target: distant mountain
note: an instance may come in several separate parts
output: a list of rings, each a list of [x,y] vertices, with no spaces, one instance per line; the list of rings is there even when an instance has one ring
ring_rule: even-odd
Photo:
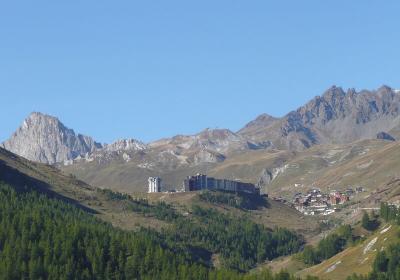
[[[302,150],[316,144],[341,144],[364,139],[375,139],[378,133],[383,132],[388,133],[392,130],[398,131],[400,124],[399,112],[400,106],[400,92],[387,86],[383,86],[377,90],[373,91],[364,90],[360,92],[350,89],[346,92],[340,87],[333,86],[321,96],[317,96],[305,105],[290,113],[280,119],[276,119],[262,115],[239,131],[239,134],[256,142],[271,141],[274,147],[281,149]]]
[[[6,149],[31,160],[44,163],[57,164],[65,170],[94,185],[126,190],[145,190],[147,176],[163,176],[165,185],[179,187],[184,177],[190,174],[199,172],[220,174],[227,178],[266,184],[284,167],[284,163],[298,152],[306,150],[316,145],[346,145],[363,139],[380,139],[393,141],[400,137],[400,91],[385,86],[373,91],[364,90],[357,93],[353,88],[346,91],[339,87],[333,86],[321,95],[314,98],[303,106],[278,119],[263,113],[237,132],[233,132],[227,129],[206,129],[194,135],[179,135],[146,144],[134,139],[122,139],[110,144],[99,145],[90,137],[75,134],[73,130],[66,128],[57,118],[39,113],[32,113],[15,133],[3,145]],[[271,153],[282,151],[282,157],[277,158],[275,162],[265,164]],[[253,158],[259,161],[256,169]]]
[[[73,159],[79,156],[84,156],[102,147],[102,145],[96,142],[90,137],[79,134],[75,134],[73,130],[66,127],[55,117],[36,112],[29,115],[15,133],[6,141],[1,145],[6,149],[21,156],[33,161],[52,164],[67,161]]]
[[[263,130],[264,128],[269,127],[277,122],[279,119],[264,113],[260,115],[255,119],[247,124],[242,129],[238,131],[239,134],[246,135],[246,134],[253,135],[251,134],[256,133],[260,130]]]
[[[104,146],[102,150],[104,151],[111,152],[128,151],[135,150],[137,151],[144,150],[147,148],[146,144],[135,139],[120,139],[111,144],[105,145]]]
[[[171,153],[184,158],[188,164],[197,164],[207,162],[219,162],[224,160],[228,155],[242,151],[248,150],[261,149],[267,147],[267,145],[250,141],[245,137],[235,133],[227,129],[206,129],[195,135],[179,135],[172,138],[159,140],[149,144],[149,145],[152,150],[161,152],[170,151]]]
[[[27,117],[21,126],[10,138],[2,144],[4,148],[28,159],[38,162],[51,164],[60,163],[69,165],[74,163],[74,160],[80,162],[85,161],[90,162],[96,160],[103,163],[121,159],[127,162],[139,154],[144,155],[150,154],[149,164],[156,162],[177,165],[190,165],[208,162],[219,162],[224,160],[227,154],[236,151],[265,148],[265,146],[247,140],[242,136],[225,129],[207,129],[195,135],[185,136],[179,135],[169,139],[163,139],[147,145],[135,139],[120,139],[113,143],[102,145],[96,142],[90,137],[77,134],[63,124],[55,117],[40,113],[34,112]]]
[[[135,149],[125,149],[124,145],[116,144],[107,145],[84,158],[77,158],[68,165],[61,166],[66,172],[75,174],[80,178],[94,185],[128,191],[134,189],[140,191],[145,191],[147,187],[147,180],[149,176],[163,176],[165,188],[180,188],[184,177],[190,174],[201,173],[208,173],[212,167],[235,155],[248,151],[260,150],[267,147],[248,140],[244,137],[226,129],[206,129],[197,134],[191,135],[179,135],[171,138],[159,140],[146,145],[136,141],[131,145]]]

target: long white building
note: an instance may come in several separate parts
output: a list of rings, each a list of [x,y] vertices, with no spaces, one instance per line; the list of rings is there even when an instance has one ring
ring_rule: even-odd
[[[148,193],[152,193],[161,192],[161,178],[159,177],[149,177],[148,180]]]

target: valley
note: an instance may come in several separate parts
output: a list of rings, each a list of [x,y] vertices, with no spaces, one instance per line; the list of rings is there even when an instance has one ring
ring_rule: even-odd
[[[0,15],[0,280],[400,280],[400,102],[399,51],[400,1],[206,1],[22,1],[2,1]]]
[[[340,280],[352,275],[375,273],[374,263],[378,247],[384,251],[384,243],[396,244],[398,228],[396,222],[377,217],[383,202],[397,208],[400,204],[400,147],[396,139],[400,130],[399,117],[395,106],[400,106],[399,92],[385,86],[374,91],[346,92],[339,88],[333,87],[303,106],[281,118],[275,118],[263,114],[236,132],[225,129],[206,129],[194,135],[181,135],[148,143],[133,139],[121,139],[109,144],[100,144],[90,137],[75,133],[55,117],[36,112],[31,114],[10,138],[0,146],[0,181],[19,193],[36,192],[70,205],[121,231],[139,233],[147,229],[167,251],[174,247],[188,254],[186,265],[200,265],[205,273],[222,273],[226,269],[236,277],[261,277],[258,273],[286,273],[278,271],[286,270],[298,277],[316,276],[320,279]],[[372,231],[361,229],[360,222],[367,212],[381,224],[380,228]],[[303,259],[307,250],[318,256],[318,262],[308,262]],[[345,225],[350,232],[335,235]],[[337,130],[344,125],[350,129]]]

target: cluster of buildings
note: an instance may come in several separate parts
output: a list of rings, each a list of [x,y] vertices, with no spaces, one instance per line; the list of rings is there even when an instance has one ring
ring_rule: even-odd
[[[297,193],[293,198],[293,204],[296,209],[302,213],[306,215],[328,215],[334,213],[336,210],[335,206],[342,204],[350,200],[350,198],[354,193],[354,191],[350,189],[342,192],[340,191],[332,191],[329,193],[324,193],[319,189],[313,188],[307,194]]]
[[[240,192],[254,194],[260,194],[260,189],[251,183],[247,183],[238,181],[223,179],[218,179],[202,174],[197,174],[193,176],[189,176],[184,179],[183,184],[181,191],[185,192],[203,190],[221,190],[235,192]],[[161,178],[157,177],[148,177],[148,193],[161,192],[162,190],[162,183]]]

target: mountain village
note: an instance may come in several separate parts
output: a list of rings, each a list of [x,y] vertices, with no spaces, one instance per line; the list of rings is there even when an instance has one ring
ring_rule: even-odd
[[[324,192],[319,188],[313,187],[309,189],[306,193],[297,192],[290,201],[282,197],[271,197],[271,199],[284,203],[294,208],[300,212],[305,215],[321,215],[326,216],[336,212],[340,211],[342,205],[354,198],[355,195],[366,191],[364,187],[360,186],[353,188],[349,187],[344,190],[331,190],[328,192]]]
[[[331,214],[340,210],[340,206],[351,200],[355,194],[366,191],[363,187],[357,187],[353,188],[349,187],[342,191],[336,190],[332,190],[327,193],[323,192],[320,188],[311,188],[308,192],[304,193],[299,192],[294,195],[291,202],[281,197],[272,197],[273,200],[284,203],[300,212],[304,215],[321,215],[326,216]],[[205,190],[224,191],[260,195],[260,188],[251,183],[246,183],[238,181],[223,179],[218,179],[199,173],[195,175],[186,177],[183,181],[181,188],[175,188],[174,190],[170,191],[163,190],[162,179],[159,177],[148,177],[148,193],[171,192],[185,192]]]

